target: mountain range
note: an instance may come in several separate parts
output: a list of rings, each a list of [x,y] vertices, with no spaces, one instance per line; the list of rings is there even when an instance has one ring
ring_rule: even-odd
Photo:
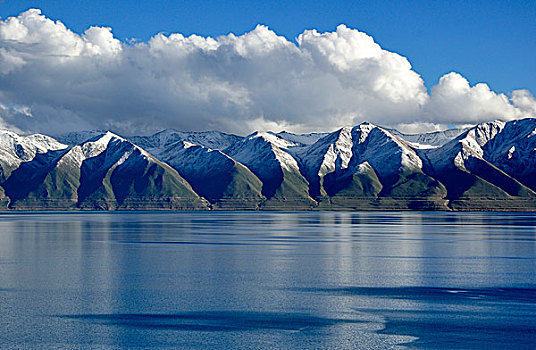
[[[468,128],[414,135],[410,135],[369,123],[343,128],[330,133],[296,134],[285,132],[256,132],[244,137],[216,131],[188,132],[167,129],[150,136],[121,137],[105,129],[70,133],[55,138],[39,134],[23,135],[0,129],[0,210],[207,210],[211,209],[246,210],[260,209],[283,210],[368,210],[536,210],[536,118],[508,121],[493,121]]]

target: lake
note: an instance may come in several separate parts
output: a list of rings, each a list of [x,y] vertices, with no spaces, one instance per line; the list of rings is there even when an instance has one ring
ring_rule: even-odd
[[[534,349],[536,341],[536,215],[513,213],[381,212],[135,212],[73,213],[0,213],[0,349],[65,349],[169,348],[284,349]]]

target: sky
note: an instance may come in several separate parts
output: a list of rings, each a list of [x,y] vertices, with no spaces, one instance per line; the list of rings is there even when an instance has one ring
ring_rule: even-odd
[[[121,1],[47,1],[3,0],[0,6],[0,126],[23,131],[57,132],[79,128],[113,128],[124,133],[147,133],[167,127],[188,130],[216,129],[243,134],[259,129],[285,129],[297,132],[328,130],[366,120],[411,131],[424,131],[499,118],[507,120],[535,115],[536,105],[533,95],[536,90],[536,1],[291,1]]]

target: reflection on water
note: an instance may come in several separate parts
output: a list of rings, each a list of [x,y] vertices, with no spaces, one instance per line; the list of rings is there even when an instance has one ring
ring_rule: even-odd
[[[531,348],[536,341],[536,216],[531,214],[484,213],[356,212],[207,212],[185,213],[138,212],[134,213],[34,213],[0,214],[0,348],[144,348],[151,347],[204,348],[475,348]]]

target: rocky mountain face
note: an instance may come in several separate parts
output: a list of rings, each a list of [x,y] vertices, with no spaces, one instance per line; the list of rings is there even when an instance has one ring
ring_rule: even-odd
[[[368,123],[342,128],[334,132],[298,135],[289,133],[256,132],[245,137],[218,132],[184,132],[168,129],[151,136],[122,137],[106,131],[75,132],[55,138],[39,134],[22,136],[10,131],[0,130],[0,208],[7,209],[115,210],[143,209],[160,210],[257,209],[306,210],[314,209],[459,210],[536,210],[536,119],[529,118],[508,122],[497,121],[479,124],[471,128],[416,135],[408,135]]]

